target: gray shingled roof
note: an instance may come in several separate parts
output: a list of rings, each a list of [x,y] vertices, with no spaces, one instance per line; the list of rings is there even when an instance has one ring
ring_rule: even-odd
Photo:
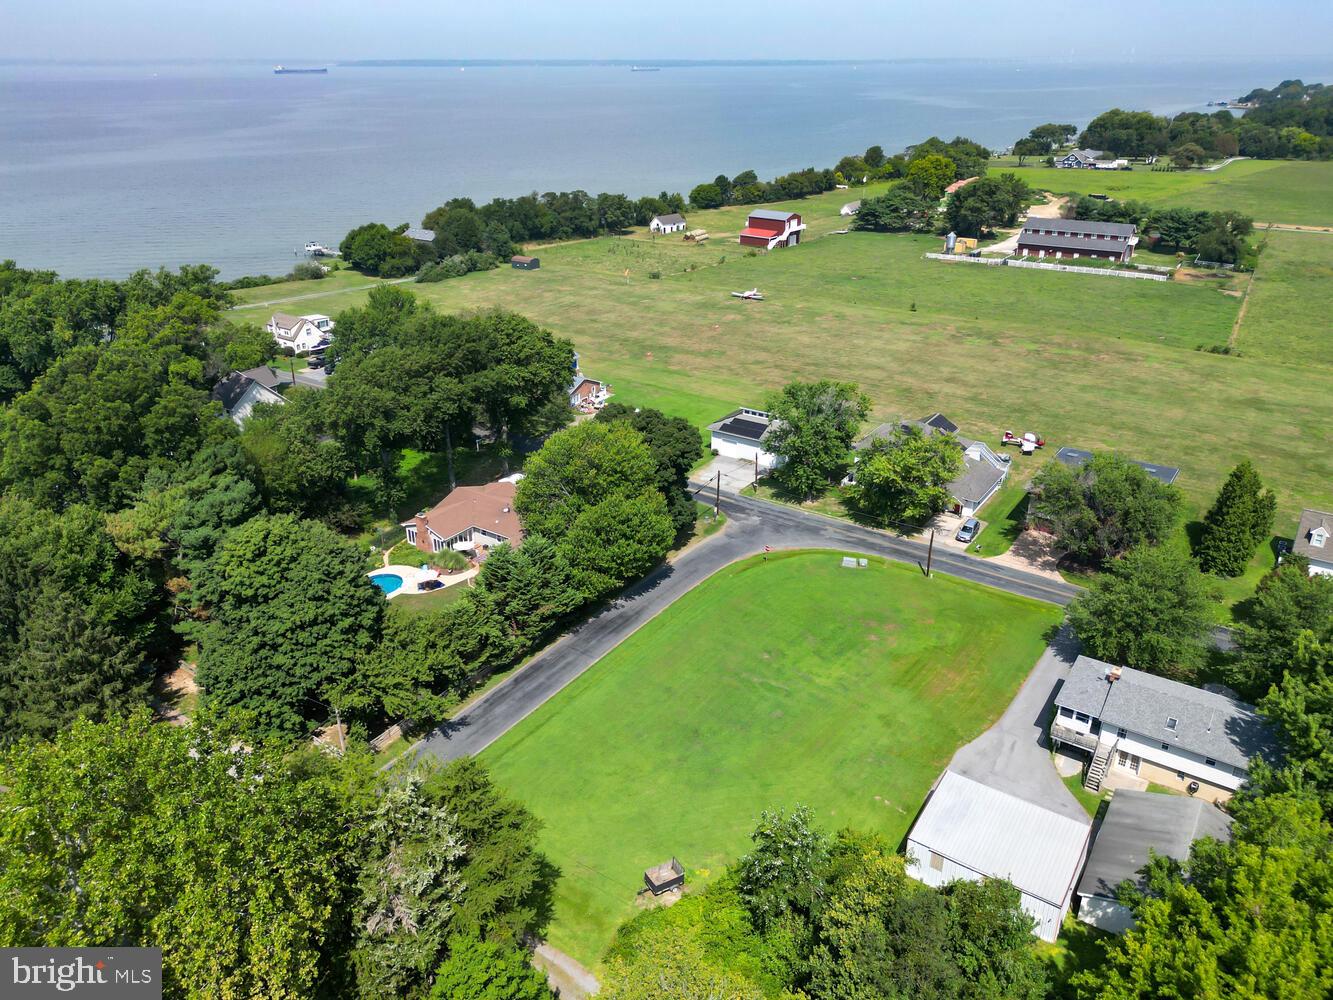
[[[215,385],[210,398],[221,402],[226,413],[230,414],[252,384],[257,383],[274,392],[278,391],[276,387],[284,382],[283,374],[267,366],[245,371],[234,371]]]
[[[1149,850],[1182,861],[1187,860],[1192,842],[1207,837],[1225,841],[1230,839],[1230,817],[1215,806],[1201,799],[1124,789],[1116,791],[1095,837],[1077,892],[1082,895],[1114,898],[1116,887],[1125,880],[1132,880],[1142,889],[1145,883],[1138,873],[1149,862]]]
[[[1320,525],[1333,536],[1333,514],[1305,508],[1302,512],[1292,549],[1293,553],[1324,562],[1333,562],[1333,539],[1326,541],[1324,547],[1318,549],[1312,545],[1310,535]]]
[[[433,230],[421,228],[409,228],[405,230],[404,235],[415,241],[428,243],[434,241],[435,233]]]
[[[680,213],[672,213],[655,216],[655,218],[659,223],[667,225],[684,224],[686,220]]]
[[[1248,760],[1255,756],[1273,757],[1276,746],[1271,726],[1257,714],[1254,706],[1221,695],[1127,667],[1122,669],[1119,680],[1109,680],[1112,665],[1080,654],[1056,696],[1054,704],[1101,720],[1103,730],[1121,728],[1233,767],[1248,769]],[[1166,728],[1170,718],[1176,719],[1175,729]]]
[[[785,211],[762,209],[749,211],[749,217],[780,221],[787,221],[792,215],[797,213]]]
[[[1178,476],[1180,470],[1175,467],[1154,464],[1132,459],[1126,459],[1131,463],[1143,469],[1152,477],[1168,485],[1174,482]],[[1087,450],[1068,447],[1061,447],[1055,455],[1056,460],[1075,469],[1080,468],[1092,458],[1093,453]]]
[[[994,487],[1005,478],[1006,473],[984,459],[972,459],[964,456],[964,472],[947,486],[951,496],[960,501],[968,501],[974,504],[984,499]]]
[[[948,487],[950,494],[959,501],[978,501],[985,497],[998,482],[1004,479],[1006,473],[984,459],[971,459],[964,456],[964,470]],[[907,420],[880,424],[853,445],[854,450],[865,450],[876,440],[887,440],[899,429],[917,429],[927,436],[943,433],[956,433],[958,427],[942,414],[936,413],[920,420]],[[962,437],[957,437],[960,446],[965,450],[978,442]]]
[[[1060,234],[1108,236],[1127,239],[1135,235],[1138,229],[1135,224],[1087,220],[1052,218],[1029,218],[1024,225],[1024,234],[1031,230],[1050,230]]]
[[[1018,238],[1018,246],[1050,250],[1064,250],[1087,253],[1093,251],[1123,253],[1128,244],[1125,239],[1089,239],[1081,236],[1047,235],[1036,234],[1025,231]]]

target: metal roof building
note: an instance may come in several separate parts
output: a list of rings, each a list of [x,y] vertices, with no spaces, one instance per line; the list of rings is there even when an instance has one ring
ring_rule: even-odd
[[[1143,469],[1152,477],[1168,485],[1174,482],[1180,472],[1179,468],[1149,463],[1131,459],[1127,460]],[[1060,447],[1055,456],[1056,460],[1073,468],[1080,468],[1093,457],[1093,452],[1087,450],[1068,447]]]
[[[1114,933],[1123,933],[1134,925],[1133,915],[1128,908],[1116,901],[1116,888],[1127,879],[1144,888],[1140,870],[1149,862],[1149,851],[1181,861],[1188,858],[1191,846],[1196,840],[1209,837],[1225,841],[1230,839],[1230,817],[1215,806],[1200,799],[1125,789],[1116,790],[1096,835],[1083,875],[1077,887],[1079,920]]]
[[[913,876],[931,887],[958,880],[1007,879],[1020,890],[1022,907],[1035,921],[1034,934],[1049,942],[1056,940],[1088,848],[1091,820],[1077,820],[980,783],[947,769],[922,810],[907,839],[907,852]]]

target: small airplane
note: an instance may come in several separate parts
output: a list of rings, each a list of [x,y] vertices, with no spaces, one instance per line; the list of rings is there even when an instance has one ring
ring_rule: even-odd
[[[731,292],[732,296],[745,300],[758,301],[762,301],[764,297],[756,287],[746,291],[735,291]]]
[[[327,256],[331,257],[340,255],[339,251],[325,246],[316,242],[312,241],[305,244],[304,251],[307,255],[319,257]]]

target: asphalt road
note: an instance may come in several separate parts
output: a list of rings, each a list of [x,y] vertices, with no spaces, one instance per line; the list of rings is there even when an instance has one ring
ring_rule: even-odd
[[[723,530],[657,570],[545,650],[458,715],[431,732],[415,747],[415,755],[447,761],[482,751],[672,602],[722,567],[765,549],[826,548],[879,556],[924,567],[928,546],[847,522],[772,503],[723,493],[721,505],[729,521]],[[936,546],[932,570],[1063,606],[1080,593],[1078,588]]]

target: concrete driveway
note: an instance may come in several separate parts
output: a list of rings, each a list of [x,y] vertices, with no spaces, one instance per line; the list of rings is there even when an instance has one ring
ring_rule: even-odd
[[[693,483],[705,483],[713,487],[720,472],[722,476],[721,491],[739,494],[743,488],[749,487],[755,480],[755,470],[753,461],[722,456],[716,456],[708,465],[692,474]],[[700,500],[707,500],[708,489],[706,487],[700,494]]]
[[[982,783],[1081,822],[1091,822],[1087,812],[1065,786],[1051,758],[1046,728],[1057,689],[1066,678],[1078,651],[1078,645],[1067,625],[1059,631],[1001,718],[986,732],[957,751],[949,768]]]

